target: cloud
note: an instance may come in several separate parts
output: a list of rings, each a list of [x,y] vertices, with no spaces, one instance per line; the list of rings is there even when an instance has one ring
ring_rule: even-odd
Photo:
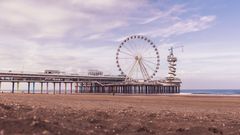
[[[184,5],[174,5],[165,10],[161,10],[157,8],[153,8],[153,4],[144,0],[138,1],[131,1],[105,0],[100,2],[95,0],[84,1],[80,0],[59,1],[51,0],[36,1],[24,0],[24,2],[15,0],[9,1],[1,1],[0,8],[1,13],[0,18],[2,24],[0,28],[2,33],[7,34],[14,35],[17,37],[31,39],[37,41],[51,40],[56,41],[68,39],[74,40],[85,39],[89,39],[90,40],[98,35],[98,39],[121,37],[116,33],[120,30],[129,29],[123,33],[122,36],[128,35],[132,33],[141,33],[155,37],[168,37],[172,35],[177,35],[202,30],[207,28],[211,22],[215,20],[216,16],[201,16],[197,18],[184,20],[179,17],[181,15],[187,12],[187,11]],[[104,34],[106,36],[99,36]],[[168,28],[161,28],[166,27]]]
[[[170,20],[176,20],[180,19],[176,16],[183,13],[187,11],[186,10],[184,6],[185,5],[174,5],[174,6],[169,9],[170,10],[162,11],[158,11],[156,14],[155,12],[152,14],[155,14],[151,17],[145,19],[145,17],[142,22],[138,23],[141,24],[148,24],[158,20],[161,19],[169,21]]]
[[[142,33],[145,35],[152,35],[152,37],[164,37],[164,38],[176,35],[179,35],[187,33],[200,31],[206,29],[211,26],[212,22],[216,19],[216,16],[201,16],[203,17],[198,17],[193,19],[181,20],[172,25],[171,25],[166,28],[161,28],[156,30],[145,32],[147,33]]]
[[[1,28],[2,33],[13,35],[13,32],[16,33],[15,36],[23,38],[23,34],[26,38],[37,39],[41,38],[43,39],[68,38],[68,35],[78,38],[82,36],[83,37],[90,34],[102,33],[122,26],[126,24],[127,22],[124,17],[124,14],[128,14],[128,11],[130,11],[137,7],[133,2],[124,1],[125,4],[120,4],[120,2],[115,0],[105,0],[100,2],[92,0],[88,1],[73,0],[67,1],[58,1],[58,4],[55,0],[48,1],[44,0],[39,2],[40,1],[35,1],[25,0],[24,2],[15,0],[11,1],[5,1],[1,2],[0,7],[0,12],[2,13],[0,16],[1,24],[3,24]],[[124,9],[126,10],[121,13],[115,12]]]
[[[144,0],[133,1],[125,0],[105,0],[101,1],[97,0],[89,0],[85,1],[81,0],[25,0],[21,1],[17,0],[2,0],[0,3],[0,40],[1,54],[0,58],[2,65],[2,69],[6,69],[23,70],[21,69],[37,71],[47,69],[58,69],[71,72],[75,71],[79,72],[94,68],[98,68],[109,74],[118,74],[114,59],[117,46],[123,38],[136,33],[148,35],[155,38],[162,37],[169,37],[175,35],[179,35],[190,32],[194,32],[206,29],[215,20],[216,16],[204,16],[194,17],[188,14],[185,5],[170,5],[166,8],[162,8],[161,5],[156,6],[154,3]],[[188,16],[183,19],[181,15]]]

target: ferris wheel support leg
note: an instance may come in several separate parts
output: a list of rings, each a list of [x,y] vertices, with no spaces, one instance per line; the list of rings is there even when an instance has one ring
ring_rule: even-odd
[[[128,78],[129,76],[131,78],[134,70],[137,63],[137,62],[136,60],[133,66],[132,66],[128,74]]]

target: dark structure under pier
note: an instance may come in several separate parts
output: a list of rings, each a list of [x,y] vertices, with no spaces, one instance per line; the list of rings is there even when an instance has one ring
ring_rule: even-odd
[[[116,93],[133,94],[155,94],[172,93],[180,93],[180,83],[174,82],[170,83],[164,82],[160,82],[154,81],[156,82],[152,82],[136,83],[125,83],[107,84],[106,87],[108,92],[112,93]]]

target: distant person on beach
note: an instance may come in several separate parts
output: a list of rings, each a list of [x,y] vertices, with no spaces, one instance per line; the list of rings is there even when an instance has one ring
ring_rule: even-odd
[[[112,96],[115,96],[115,92],[114,89],[112,94],[114,95]]]

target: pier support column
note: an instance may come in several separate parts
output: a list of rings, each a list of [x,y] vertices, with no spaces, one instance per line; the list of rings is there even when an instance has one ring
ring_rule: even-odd
[[[19,82],[17,82],[17,91],[19,91]]]
[[[35,94],[35,82],[33,82],[33,94]]]
[[[12,82],[12,93],[14,93],[15,83],[16,82]]]
[[[118,86],[115,86],[115,93],[118,93]]]
[[[122,86],[120,84],[119,89],[119,93],[122,93]]]
[[[59,82],[59,94],[61,94],[61,82]]]
[[[78,83],[77,81],[75,88],[75,93],[78,93]]]
[[[101,93],[105,93],[104,90],[104,86],[100,86]]]
[[[43,82],[41,82],[41,89],[40,87],[41,91],[41,95],[43,92]]]
[[[28,82],[28,94],[30,94],[30,82]]]
[[[55,86],[56,88],[55,83],[55,81],[53,84],[53,94],[55,94],[55,89],[56,91]]]
[[[180,86],[177,87],[177,92],[180,93]]]
[[[92,88],[93,90],[92,89],[93,93],[96,93],[96,85],[93,83],[91,83]]]
[[[73,83],[70,83],[70,93],[72,94],[73,87]]]
[[[84,92],[85,90],[84,89],[84,85],[82,81],[81,86],[81,91]]]
[[[148,94],[149,90],[150,92],[151,86],[147,86],[146,85],[145,90],[143,90],[144,95],[145,94]]]
[[[156,86],[153,86],[153,92],[152,90],[151,94],[155,94],[156,88]]]
[[[83,83],[84,82],[80,83],[81,87],[81,91],[84,92],[84,87]]]
[[[46,86],[46,92],[48,95],[49,91],[49,83],[47,81]]]
[[[65,87],[65,94],[67,94],[67,83],[66,82],[64,83]]]
[[[93,93],[93,86],[91,82],[89,88],[90,93]]]

